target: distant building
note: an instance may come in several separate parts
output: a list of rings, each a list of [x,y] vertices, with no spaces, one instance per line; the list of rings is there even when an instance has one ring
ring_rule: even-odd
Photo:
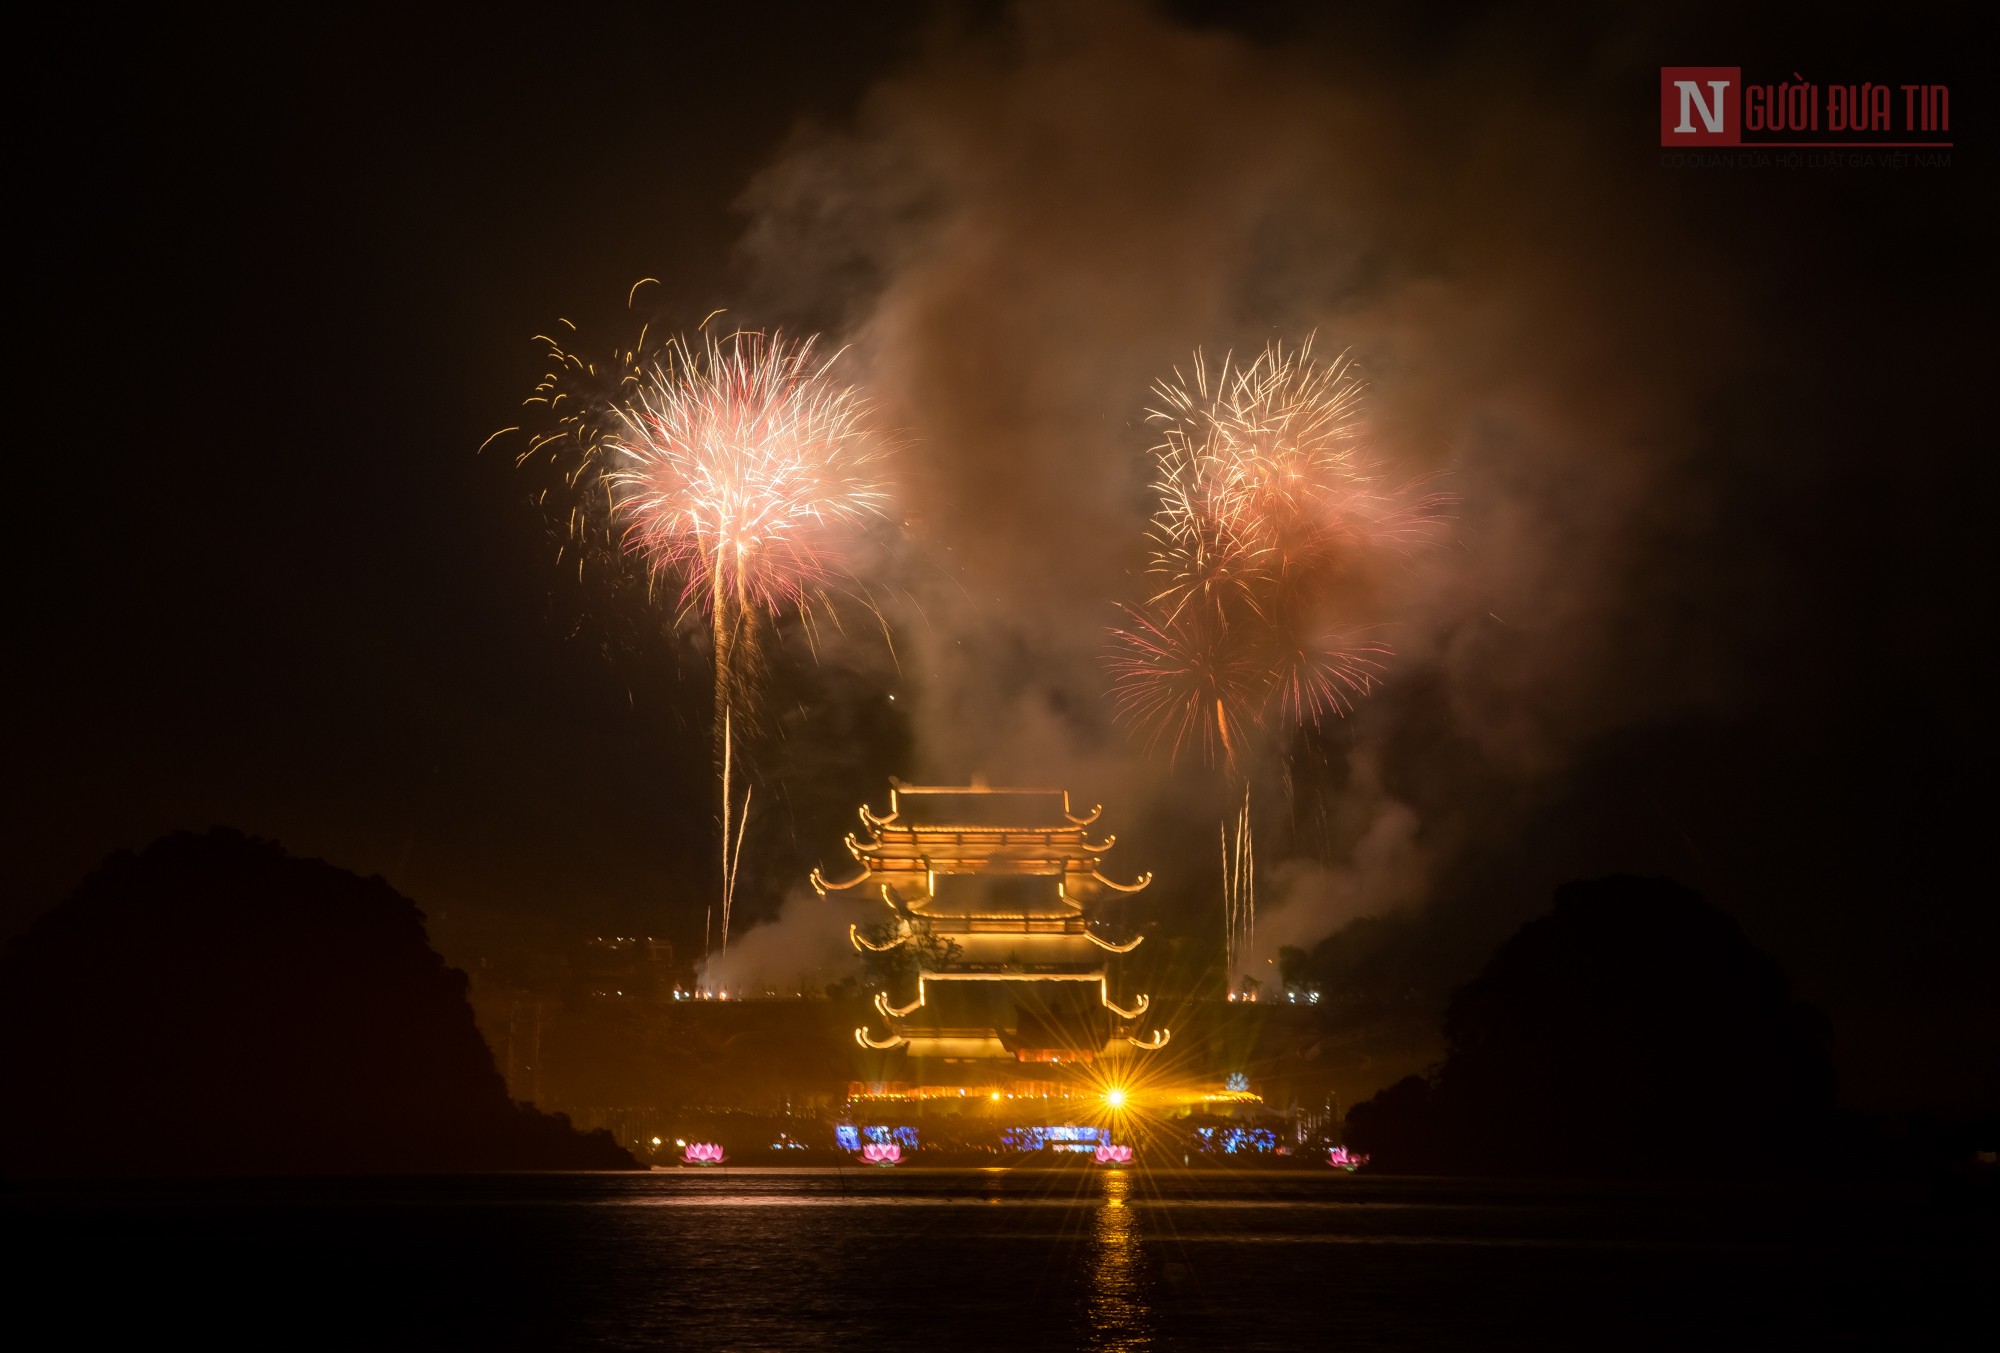
[[[575,974],[585,994],[594,998],[656,1001],[669,999],[676,988],[673,945],[669,942],[651,937],[623,936],[598,936],[584,943],[575,961]]]

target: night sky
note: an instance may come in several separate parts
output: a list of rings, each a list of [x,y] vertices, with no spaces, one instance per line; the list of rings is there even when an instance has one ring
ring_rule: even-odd
[[[1305,942],[1369,911],[1394,911],[1422,934],[1402,961],[1454,982],[1565,879],[1618,869],[1677,875],[1733,914],[1832,1018],[1850,1096],[1902,1104],[1969,1094],[1996,1049],[1992,824],[1991,112],[1960,19],[1803,8],[1744,29],[1724,5],[1635,20],[1577,7],[1422,6],[1345,15],[1314,6],[872,6],[629,6],[416,18],[396,7],[71,32],[36,51],[17,122],[17,565],[18,624],[3,932],[16,933],[114,849],[223,822],[389,881],[422,904],[448,957],[600,930],[698,940],[711,865],[707,665],[633,594],[570,579],[506,445],[478,453],[543,371],[534,335],[568,317],[582,346],[630,341],[629,287],[652,276],[648,314],[685,329],[723,305],[743,324],[826,329],[905,435],[915,615],[900,670],[860,650],[780,670],[767,786],[776,807],[743,909],[767,916],[891,775],[1062,780],[1111,808],[1124,861],[1201,885],[1177,842],[1203,801],[1127,748],[1103,712],[1097,655],[1140,544],[1146,384],[1192,350],[1303,337],[1354,348],[1374,380],[1384,444],[1460,496],[1455,546],[1407,580],[1389,687],[1300,753],[1300,801],[1317,805],[1263,894]],[[1656,144],[1657,67],[1703,61],[1951,81],[1958,143],[1949,169],[1665,169]]]

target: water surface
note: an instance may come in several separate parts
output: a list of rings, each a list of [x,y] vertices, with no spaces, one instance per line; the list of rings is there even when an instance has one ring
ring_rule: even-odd
[[[212,1346],[387,1348],[982,1349],[1992,1347],[1995,1256],[1992,1218],[1969,1203],[1919,1199],[1868,1186],[1796,1191],[1492,1184],[1296,1173],[903,1169],[733,1170],[423,1179],[28,1184],[9,1187],[0,1214],[22,1248],[11,1270],[26,1305],[64,1335],[51,1348],[172,1335]]]

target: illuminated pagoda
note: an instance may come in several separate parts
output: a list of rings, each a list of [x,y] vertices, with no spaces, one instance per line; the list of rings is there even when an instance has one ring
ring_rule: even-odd
[[[857,951],[885,956],[878,966],[894,975],[874,999],[881,1028],[859,1027],[854,1036],[861,1046],[912,1059],[904,1077],[935,1094],[966,1094],[971,1087],[1012,1085],[1059,1076],[1054,1063],[1085,1064],[1166,1046],[1169,1030],[1147,1026],[1148,996],[1119,991],[1113,959],[1136,948],[1143,936],[1106,933],[1109,903],[1147,887],[1151,874],[1121,884],[1101,871],[1116,838],[1089,839],[1100,808],[1076,816],[1064,790],[913,786],[893,781],[887,813],[859,809],[865,832],[844,838],[859,872],[834,882],[815,869],[811,880],[818,893],[849,892],[887,909],[848,930]]]

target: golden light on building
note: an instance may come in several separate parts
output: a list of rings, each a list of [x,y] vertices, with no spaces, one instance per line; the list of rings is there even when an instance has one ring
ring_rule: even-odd
[[[882,1033],[857,1027],[855,1041],[870,1051],[895,1052],[918,1065],[911,1079],[927,1085],[991,1084],[1000,1065],[1072,1067],[1164,1048],[1171,1032],[1149,1021],[1150,996],[1118,993],[1111,961],[1137,948],[1144,936],[1111,932],[1104,913],[1109,900],[1143,891],[1152,876],[1121,883],[1101,871],[1116,838],[1089,839],[1100,809],[1074,815],[1064,790],[909,785],[893,782],[886,814],[860,808],[863,834],[848,833],[844,843],[858,870],[837,882],[815,869],[810,881],[822,895],[840,891],[883,904],[887,915],[849,926],[850,941],[863,955],[895,955],[883,965],[898,972],[873,998]]]
[[[1152,875],[1124,881],[1103,871],[1115,837],[1092,838],[1101,809],[1073,813],[1066,790],[908,785],[893,781],[886,813],[860,808],[862,831],[843,840],[855,868],[836,880],[815,869],[810,880],[820,895],[846,894],[867,908],[849,927],[850,941],[876,975],[872,1018],[852,1034],[870,1078],[849,1083],[852,1113],[904,1111],[904,1117],[974,1117],[997,1127],[1006,1149],[1099,1152],[1099,1163],[1130,1163],[1134,1146],[1166,1130],[1168,1120],[1260,1108],[1260,1097],[1197,1079],[1210,1053],[1199,1045],[1162,1053],[1172,1038],[1149,993],[1132,991],[1119,966],[1145,939],[1132,914]]]

